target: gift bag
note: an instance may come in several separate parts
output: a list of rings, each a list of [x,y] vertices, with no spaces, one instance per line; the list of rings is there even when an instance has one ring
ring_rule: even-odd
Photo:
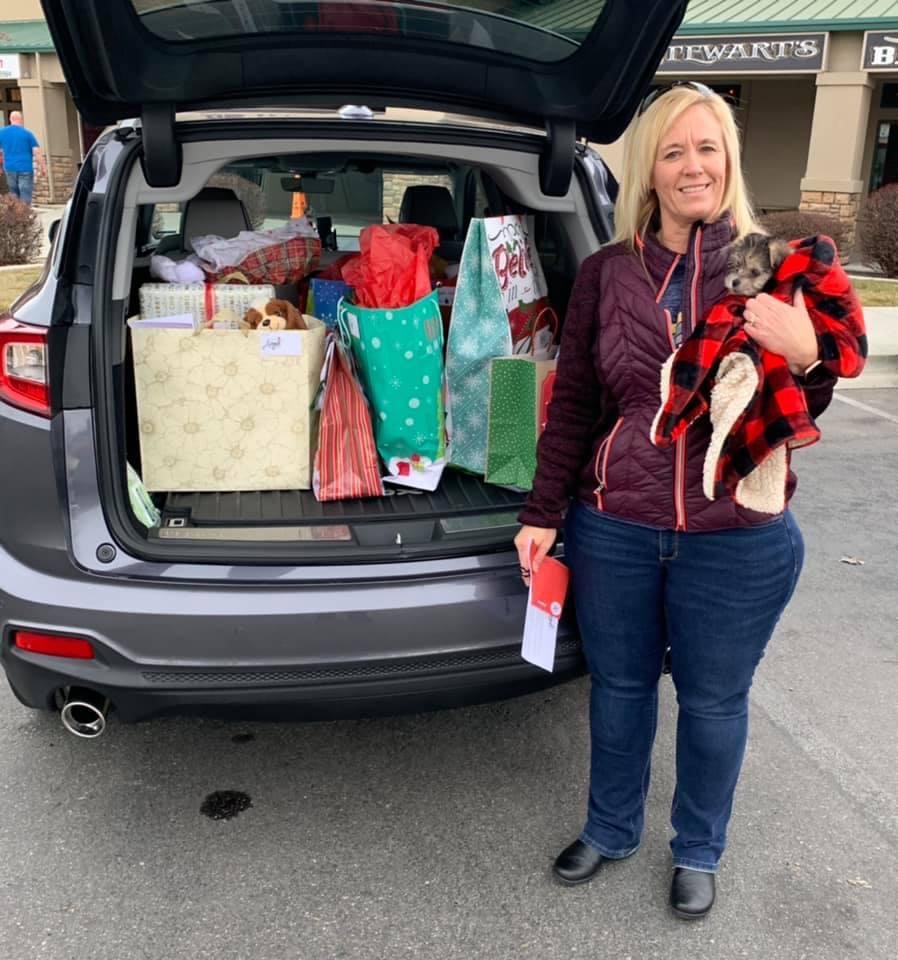
[[[530,356],[518,356],[495,358],[491,363],[485,480],[490,483],[512,487],[519,490],[530,490],[535,472],[537,442],[545,426],[555,378],[556,360],[533,360]]]
[[[436,228],[408,223],[374,225],[364,228],[359,235],[360,253],[346,262],[341,269],[342,279],[353,288],[353,302],[367,308],[392,308],[408,306],[427,296],[432,288],[429,265],[434,250],[440,241]]]
[[[462,255],[448,338],[446,363],[448,395],[449,463],[481,475],[486,470],[487,414],[489,397],[490,362],[493,358],[510,355],[523,343],[529,343],[541,326],[550,323],[546,310],[546,283],[531,238],[530,217],[510,216],[471,221]]]
[[[318,318],[330,329],[336,328],[338,319],[337,310],[340,300],[344,297],[348,297],[352,288],[346,283],[341,281],[321,279],[316,277],[309,281],[309,285],[306,312]]]
[[[392,479],[409,486],[435,490],[444,464],[445,444],[444,435],[442,325],[436,293],[434,292],[407,307],[393,308],[366,308],[342,301],[339,308],[339,324],[344,343],[349,344],[358,367],[365,392],[371,403],[377,449]]]
[[[504,217],[488,218],[483,221],[494,274],[500,289],[508,318],[514,353],[518,351],[518,345],[538,328],[543,310],[548,307],[547,286],[533,238],[533,217],[514,215]]]
[[[361,387],[354,374],[350,360],[339,343],[331,337],[328,344],[322,375],[324,390],[321,405],[318,448],[315,455],[313,487],[316,498],[320,502],[347,499],[380,496],[384,493],[368,404]]]

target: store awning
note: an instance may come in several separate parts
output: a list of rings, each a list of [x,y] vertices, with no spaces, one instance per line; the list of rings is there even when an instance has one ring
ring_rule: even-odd
[[[0,21],[0,53],[15,53],[54,52],[54,47],[47,24],[41,20],[32,20],[28,21]]]
[[[898,6],[894,0],[784,0],[773,6],[769,0],[741,0],[740,4],[727,0],[691,0],[677,35],[798,32],[813,31],[853,31],[893,29],[898,25]],[[595,0],[557,0],[549,5],[535,4],[530,0],[521,0],[521,12],[516,14],[520,19],[545,29],[555,30],[566,36],[577,38],[586,33],[591,23]]]
[[[898,8],[893,0],[783,0],[775,5],[766,0],[741,0],[739,4],[714,0],[692,0],[679,33],[715,33],[801,31],[857,31],[883,29],[892,29],[898,22]]]

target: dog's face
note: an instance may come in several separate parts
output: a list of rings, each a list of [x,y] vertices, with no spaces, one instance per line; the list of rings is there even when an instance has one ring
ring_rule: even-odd
[[[271,314],[263,317],[259,325],[260,329],[276,331],[285,330],[287,327],[287,320],[283,317],[276,314]]]
[[[789,253],[791,249],[785,241],[760,234],[754,233],[745,236],[731,245],[725,281],[725,285],[732,293],[749,297],[754,296],[763,291],[777,268]]]

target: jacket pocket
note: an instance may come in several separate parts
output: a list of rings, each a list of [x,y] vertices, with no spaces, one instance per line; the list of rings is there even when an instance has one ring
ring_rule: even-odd
[[[607,489],[607,481],[608,465],[613,445],[624,422],[624,417],[620,415],[614,425],[600,445],[595,458],[595,475],[596,485],[595,489],[596,505],[599,510],[605,510],[605,496]]]

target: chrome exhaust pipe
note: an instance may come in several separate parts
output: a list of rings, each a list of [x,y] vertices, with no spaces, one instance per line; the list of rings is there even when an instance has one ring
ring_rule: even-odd
[[[61,721],[66,730],[79,737],[91,739],[102,735],[106,727],[106,718],[111,705],[108,699],[90,689],[71,687],[64,691],[65,701],[61,709]]]

